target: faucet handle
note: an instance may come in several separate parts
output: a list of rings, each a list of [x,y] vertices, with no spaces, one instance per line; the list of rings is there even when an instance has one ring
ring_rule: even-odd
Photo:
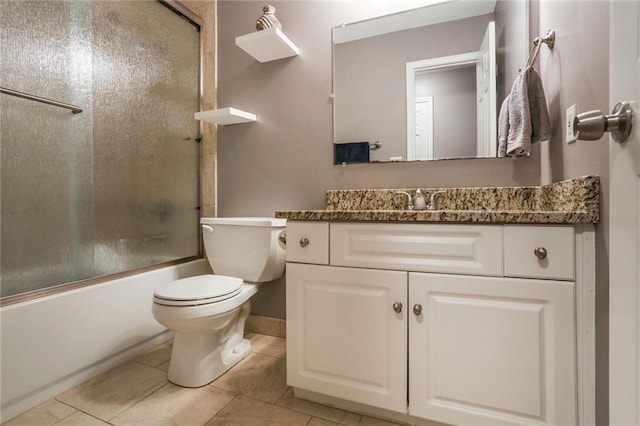
[[[414,208],[414,206],[411,194],[405,191],[394,191],[398,194],[401,194],[406,196],[407,198],[405,206],[407,207],[404,207],[408,210],[413,210]]]
[[[443,194],[447,191],[439,190],[441,191],[436,191],[431,194],[429,198],[429,201],[427,205],[427,210],[438,210],[437,200],[436,196],[442,194]]]

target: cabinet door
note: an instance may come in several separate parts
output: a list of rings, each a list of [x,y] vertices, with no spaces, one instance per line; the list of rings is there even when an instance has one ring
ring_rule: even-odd
[[[407,272],[385,271],[288,263],[286,281],[287,299],[287,380],[289,385],[303,389],[399,412],[406,412],[406,371],[407,342],[406,338],[407,316],[406,306],[407,292]],[[392,305],[397,302],[402,303],[402,309],[398,314]]]
[[[454,424],[494,425],[501,424],[571,425],[576,423],[576,378],[574,320],[574,284],[569,282],[413,273],[409,276],[409,310],[418,304],[422,306],[421,315],[409,314],[409,410],[412,415]]]

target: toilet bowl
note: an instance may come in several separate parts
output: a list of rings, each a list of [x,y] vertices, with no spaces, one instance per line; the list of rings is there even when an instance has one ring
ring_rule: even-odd
[[[186,387],[198,387],[210,383],[250,353],[251,343],[244,337],[244,324],[250,312],[250,297],[258,291],[259,284],[282,276],[285,262],[284,247],[278,240],[286,225],[286,219],[262,218],[202,218],[203,238],[208,261],[216,273],[186,278],[161,285],[154,292],[152,312],[157,321],[175,333],[168,375],[169,382]]]

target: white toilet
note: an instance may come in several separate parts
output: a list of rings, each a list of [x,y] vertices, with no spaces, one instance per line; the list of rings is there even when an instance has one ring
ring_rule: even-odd
[[[260,283],[274,280],[282,276],[285,265],[284,245],[279,240],[279,236],[285,229],[287,219],[255,218],[202,218],[203,239],[207,258],[215,274],[196,276],[178,280],[160,286],[155,290],[152,312],[157,321],[175,333],[168,378],[172,382],[183,387],[198,387],[208,384],[246,356],[250,350],[250,342],[243,337],[245,323],[250,311],[250,297],[255,294]]]

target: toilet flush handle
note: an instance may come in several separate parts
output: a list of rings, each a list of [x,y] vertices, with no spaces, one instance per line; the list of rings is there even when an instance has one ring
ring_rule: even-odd
[[[202,226],[203,230],[213,233],[214,232],[214,228],[213,227],[209,225],[203,224]]]

